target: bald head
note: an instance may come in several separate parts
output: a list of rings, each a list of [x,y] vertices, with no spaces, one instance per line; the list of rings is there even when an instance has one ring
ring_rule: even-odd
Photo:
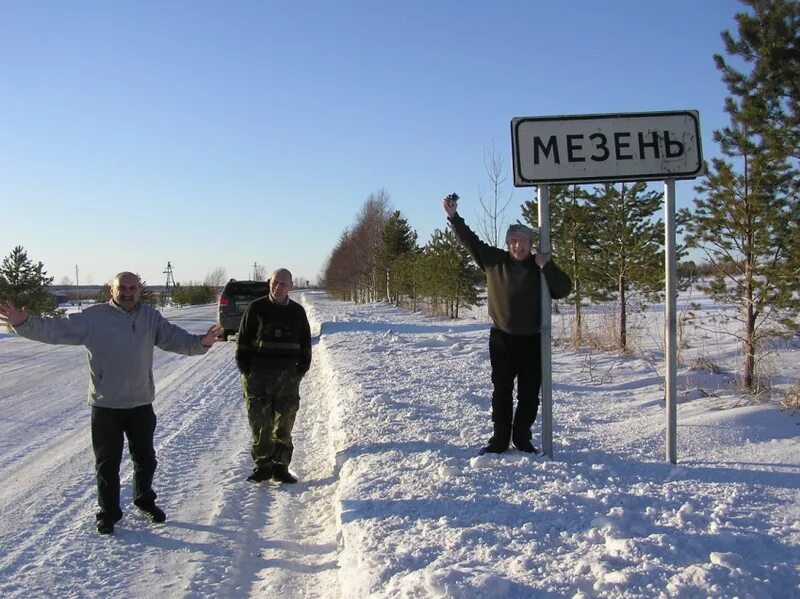
[[[137,274],[126,271],[117,274],[114,279],[111,288],[112,299],[126,311],[130,311],[134,309],[139,302],[141,293],[141,282]]]
[[[279,268],[274,271],[270,278],[270,296],[275,303],[283,303],[287,300],[289,291],[293,288],[293,281],[291,272],[287,269],[283,268]]]

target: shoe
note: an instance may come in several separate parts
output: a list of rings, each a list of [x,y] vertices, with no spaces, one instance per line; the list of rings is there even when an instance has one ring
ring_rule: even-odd
[[[252,482],[260,482],[271,479],[273,473],[273,469],[271,465],[267,466],[263,466],[254,470],[247,478],[247,481]]]
[[[104,535],[109,535],[114,534],[114,524],[122,519],[122,512],[119,512],[116,517],[111,517],[107,514],[102,512],[97,515],[96,527],[98,533]]]
[[[163,523],[166,519],[166,515],[164,511],[160,508],[154,504],[148,504],[146,505],[139,505],[137,506],[140,511],[149,516],[150,520],[154,523]]]
[[[114,521],[107,519],[101,519],[97,520],[96,527],[98,533],[102,535],[114,535]]]
[[[284,464],[275,464],[272,474],[272,478],[278,482],[291,484],[295,483],[299,480],[291,474],[288,469],[288,466]]]
[[[478,455],[484,455],[488,453],[497,454],[501,454],[505,452],[507,448],[503,448],[490,444],[479,450]]]
[[[534,446],[532,444],[530,440],[521,440],[513,442],[514,447],[519,450],[528,453],[538,454],[539,450]]]

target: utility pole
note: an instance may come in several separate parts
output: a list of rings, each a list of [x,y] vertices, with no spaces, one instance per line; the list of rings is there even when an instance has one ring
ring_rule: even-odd
[[[166,269],[162,272],[167,275],[166,279],[165,290],[162,298],[162,302],[165,306],[167,302],[171,300],[172,290],[175,286],[175,281],[172,267],[170,261],[168,261]]]
[[[253,265],[253,272],[251,280],[253,280],[255,281],[257,276],[258,268],[257,262],[254,262]]]
[[[78,307],[81,308],[81,294],[78,288],[79,286],[79,271],[77,263],[75,266],[75,279],[76,293],[78,301]]]

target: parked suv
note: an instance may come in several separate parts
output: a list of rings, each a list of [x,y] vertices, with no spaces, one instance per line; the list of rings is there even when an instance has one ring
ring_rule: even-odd
[[[218,299],[218,309],[217,319],[219,326],[223,328],[222,340],[227,341],[228,337],[237,333],[242,316],[248,305],[256,299],[266,296],[269,292],[269,283],[265,281],[244,281],[230,280],[224,287]]]

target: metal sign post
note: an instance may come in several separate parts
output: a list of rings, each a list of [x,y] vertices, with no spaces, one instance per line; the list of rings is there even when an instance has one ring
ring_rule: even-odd
[[[553,458],[552,376],[551,357],[551,343],[552,339],[551,322],[551,304],[550,291],[543,273],[540,273],[541,287],[541,389],[542,405],[542,450],[547,457]],[[539,252],[546,253],[551,252],[549,211],[549,189],[547,185],[539,185],[538,190]]]
[[[676,439],[677,435],[677,388],[676,383],[677,353],[677,320],[676,316],[677,290],[677,271],[676,246],[675,185],[674,179],[667,179],[664,184],[665,204],[665,246],[666,250],[665,265],[665,276],[666,280],[665,293],[665,342],[666,364],[665,382],[666,442],[666,459],[674,465],[677,461]]]

